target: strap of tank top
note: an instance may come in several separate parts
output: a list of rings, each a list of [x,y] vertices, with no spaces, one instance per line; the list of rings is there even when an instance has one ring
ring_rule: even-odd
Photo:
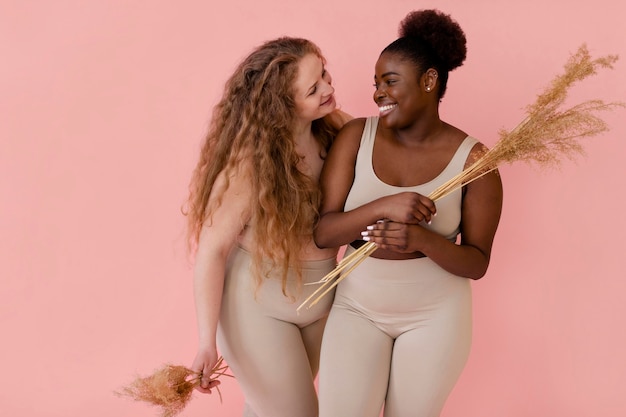
[[[366,119],[361,143],[367,142],[373,143],[376,132],[378,121],[378,116],[371,116]]]
[[[471,151],[474,146],[479,141],[477,139],[470,136],[467,136],[461,144],[454,155],[451,162],[450,162],[449,166],[454,167],[455,171],[458,170],[459,172],[463,170],[468,157]]]

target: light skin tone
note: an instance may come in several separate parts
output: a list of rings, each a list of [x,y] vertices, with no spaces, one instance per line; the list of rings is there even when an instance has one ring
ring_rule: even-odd
[[[253,244],[251,227],[247,227],[251,217],[250,207],[253,200],[251,183],[250,179],[253,174],[249,164],[243,164],[229,177],[229,186],[222,195],[220,205],[213,211],[211,219],[203,225],[200,235],[194,269],[194,290],[199,338],[199,347],[191,369],[204,374],[198,390],[205,393],[210,393],[212,388],[218,385],[220,381],[209,381],[211,370],[217,361],[216,335],[223,290],[227,259],[233,247],[237,244],[249,249]],[[334,89],[331,85],[331,78],[324,68],[322,60],[317,55],[309,54],[302,58],[298,65],[298,73],[294,85],[297,113],[296,140],[298,152],[303,156],[301,171],[315,178],[319,178],[323,162],[320,156],[320,149],[311,132],[311,123],[315,120],[326,116],[335,110]],[[336,255],[336,249],[321,249],[316,247],[312,240],[304,249],[300,259],[329,259]],[[225,175],[223,172],[216,181],[209,204],[213,203],[216,193],[226,186]],[[345,120],[343,115],[336,115],[338,119]]]
[[[427,256],[445,270],[459,276],[475,279],[481,278],[487,270],[492,246],[502,207],[502,188],[499,176],[495,171],[464,187],[462,203],[461,238],[460,244],[453,243],[422,226],[436,216],[436,204],[425,196],[412,192],[404,192],[379,198],[345,213],[343,208],[355,175],[354,169],[365,119],[355,119],[344,127],[333,144],[322,173],[321,182],[324,195],[320,221],[315,233],[316,243],[321,247],[333,247],[355,242],[355,247],[362,243],[362,239],[374,242],[379,247],[371,256],[386,259],[406,259]],[[380,119],[376,134],[372,164],[379,180],[394,186],[413,186],[425,183],[435,178],[446,166],[467,134],[441,120],[438,111],[438,72],[433,68],[418,72],[414,64],[393,53],[382,53],[375,67],[375,91],[373,97],[380,110]],[[470,165],[486,147],[478,143],[472,150],[466,166]]]

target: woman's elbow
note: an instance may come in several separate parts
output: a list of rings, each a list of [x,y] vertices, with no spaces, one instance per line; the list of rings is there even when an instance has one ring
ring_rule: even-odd
[[[466,277],[468,278],[475,281],[479,280],[485,276],[486,274],[486,270],[483,270],[485,271],[474,273],[476,274],[472,274],[469,276]]]
[[[467,278],[469,278],[476,281],[482,278],[486,275],[489,265],[489,261],[488,259],[484,261],[486,262],[481,263],[481,265],[477,265],[475,269],[468,274]]]
[[[329,248],[330,246],[329,241],[326,237],[322,230],[321,231],[319,226],[314,229],[313,238],[315,243],[318,248],[322,249]]]

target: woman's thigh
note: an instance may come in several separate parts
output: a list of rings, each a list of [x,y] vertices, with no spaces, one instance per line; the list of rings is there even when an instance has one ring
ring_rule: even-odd
[[[320,409],[320,417],[378,417],[387,391],[390,362],[393,343],[392,339],[374,326],[366,319],[358,314],[343,307],[333,306],[324,333],[321,352],[319,385]]]

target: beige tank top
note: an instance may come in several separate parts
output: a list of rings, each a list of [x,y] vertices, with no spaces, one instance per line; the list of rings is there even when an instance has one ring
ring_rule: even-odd
[[[403,187],[390,185],[380,180],[375,174],[372,161],[373,151],[378,121],[378,116],[367,118],[360,144],[355,167],[355,178],[344,207],[344,211],[348,211],[381,197],[407,191],[414,192],[427,196],[438,187],[463,170],[468,156],[472,148],[478,141],[474,138],[469,136],[465,138],[444,170],[429,182],[415,186]],[[429,226],[423,222],[422,226],[434,231],[454,242],[460,231],[462,190],[459,189],[445,197],[436,201],[437,215]]]

